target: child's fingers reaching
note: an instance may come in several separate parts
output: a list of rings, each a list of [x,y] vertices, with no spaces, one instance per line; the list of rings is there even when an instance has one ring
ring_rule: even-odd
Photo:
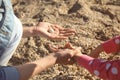
[[[58,46],[56,45],[50,44],[48,44],[46,45],[48,49],[50,52],[54,52],[58,51]]]
[[[69,43],[66,43],[64,48],[73,49],[74,49],[74,48],[71,43],[67,42]]]

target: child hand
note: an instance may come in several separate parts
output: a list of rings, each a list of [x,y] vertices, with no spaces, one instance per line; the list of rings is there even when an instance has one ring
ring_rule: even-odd
[[[99,54],[103,51],[102,45],[100,45],[96,47],[90,54],[91,57],[98,58]]]
[[[76,62],[75,61],[73,57],[74,56],[79,53],[80,53],[80,49],[82,49],[80,47],[76,48],[75,48],[69,43],[67,43],[64,47],[60,47],[56,46],[57,47],[53,46],[49,45],[51,46],[49,46],[50,50],[54,52],[55,53],[55,57],[57,57],[57,59],[56,63],[61,64],[66,64],[64,65],[68,64],[72,64]]]

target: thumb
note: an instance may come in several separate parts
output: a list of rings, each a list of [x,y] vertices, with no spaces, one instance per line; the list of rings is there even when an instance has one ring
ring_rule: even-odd
[[[57,45],[47,44],[46,46],[50,52],[54,52],[58,51],[58,46]]]
[[[74,49],[74,48],[71,43],[67,42],[69,43],[66,43],[64,48],[73,49]]]

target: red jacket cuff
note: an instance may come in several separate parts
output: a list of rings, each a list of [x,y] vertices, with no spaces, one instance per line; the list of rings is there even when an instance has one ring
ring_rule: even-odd
[[[118,52],[119,51],[120,43],[120,37],[116,37],[103,43],[102,46],[105,52],[107,53],[111,53]]]

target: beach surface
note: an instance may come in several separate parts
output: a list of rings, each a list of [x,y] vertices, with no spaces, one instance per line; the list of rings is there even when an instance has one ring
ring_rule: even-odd
[[[69,42],[75,46],[77,47],[81,46],[82,48],[82,52],[85,54],[89,55],[92,50],[96,48],[96,46],[97,46],[103,42],[112,38],[119,35],[120,33],[120,0],[12,0],[14,10],[15,14],[21,21],[23,25],[23,27],[26,26],[32,26],[38,23],[39,22],[44,21],[52,23],[61,25],[62,27],[75,29],[77,34],[76,35],[69,38]],[[13,65],[17,65],[36,60],[41,58],[49,54],[49,49],[47,48],[47,44],[55,44],[59,45],[64,46],[66,42],[65,40],[61,41],[53,41],[40,37],[31,37],[27,38],[23,38],[20,43],[14,55],[8,64]],[[46,70],[32,78],[29,80],[103,80],[91,74],[87,71],[87,70],[83,68],[76,64],[70,65],[57,65],[57,64],[53,66],[53,67]],[[109,54],[108,56],[105,52],[104,52],[100,54],[99,58],[102,58],[108,60],[113,60],[120,59],[120,57],[119,53],[114,55]]]

